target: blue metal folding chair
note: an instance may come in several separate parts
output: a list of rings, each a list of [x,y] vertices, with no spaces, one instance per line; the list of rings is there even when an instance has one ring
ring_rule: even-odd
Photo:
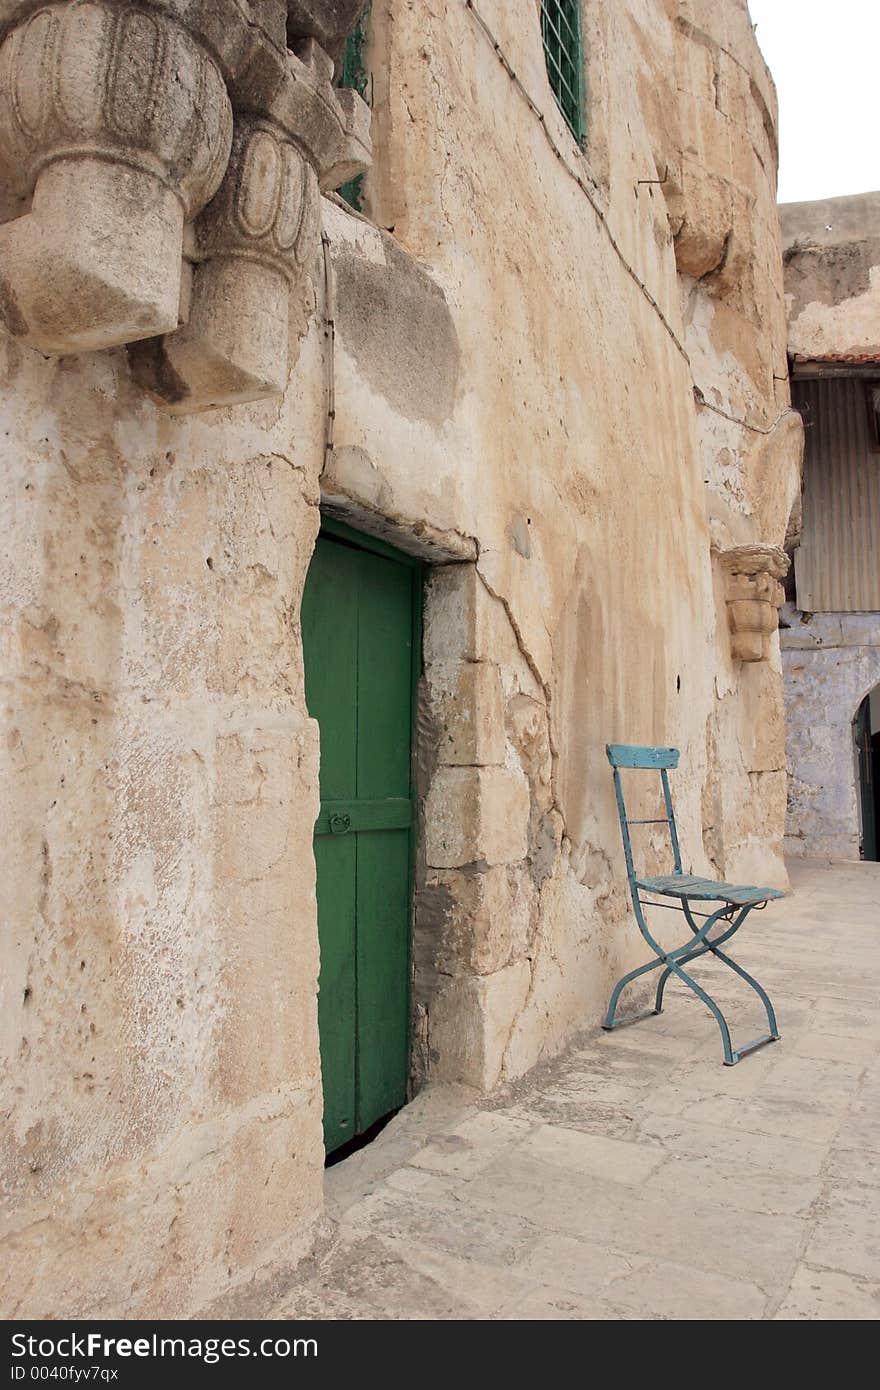
[[[764,908],[768,900],[784,896],[780,890],[767,887],[740,886],[684,874],[667,770],[678,767],[679,750],[610,744],[605,748],[613,773],[628,878],[637,925],[657,958],[623,976],[614,988],[603,1028],[609,1030],[661,1013],[665,988],[671,974],[685,982],[712,1012],[721,1030],[725,1065],[734,1065],[746,1055],[780,1037],[771,1000],[758,982],[718,947],[731,939],[754,908]],[[732,1047],[729,1027],[719,1006],[682,966],[710,951],[755,990],[766,1010],[769,1031],[735,1051]],[[672,847],[674,870],[670,876],[636,877],[629,826],[668,824]],[[627,816],[620,773],[620,769],[644,769],[660,771],[666,815],[658,818],[633,820]],[[683,912],[693,937],[682,946],[668,952],[654,939],[645,920],[644,907],[661,907]],[[653,1007],[621,1019],[615,1016],[620,995],[629,983],[663,965]],[[695,911],[690,903],[718,901],[723,905],[711,914]],[[645,900],[642,893],[679,899],[676,905]],[[717,924],[724,924],[721,933],[710,940],[711,929]],[[705,919],[699,927],[695,918]]]

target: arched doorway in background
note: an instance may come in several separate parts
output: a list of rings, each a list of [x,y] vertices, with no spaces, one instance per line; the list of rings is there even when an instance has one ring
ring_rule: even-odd
[[[861,858],[876,861],[880,858],[880,741],[880,683],[861,700],[853,722],[857,785],[860,825]]]

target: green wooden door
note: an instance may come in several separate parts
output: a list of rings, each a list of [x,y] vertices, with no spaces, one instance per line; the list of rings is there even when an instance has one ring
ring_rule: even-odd
[[[419,658],[420,574],[416,563],[339,525],[327,526],[319,537],[304,591],[302,621],[307,706],[320,725],[320,814],[314,831],[320,947],[319,1022],[324,1096],[324,1135],[329,1154],[405,1101],[408,1066],[410,879],[412,822],[411,767],[413,695]]]

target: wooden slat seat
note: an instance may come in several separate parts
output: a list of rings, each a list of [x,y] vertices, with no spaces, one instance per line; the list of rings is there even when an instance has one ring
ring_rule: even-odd
[[[768,887],[734,885],[723,881],[712,880],[696,876],[675,874],[663,876],[636,879],[636,886],[642,890],[664,896],[709,901],[722,901],[737,905],[754,904],[785,896],[780,890]]]

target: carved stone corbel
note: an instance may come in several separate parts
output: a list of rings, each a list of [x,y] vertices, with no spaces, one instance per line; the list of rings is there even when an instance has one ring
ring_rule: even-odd
[[[346,38],[364,7],[364,0],[287,0],[287,29],[289,46],[294,50],[301,37],[313,37],[335,63],[341,58]]]
[[[260,113],[255,92],[233,84],[233,94],[248,105],[248,115],[236,116],[233,146],[227,172],[218,193],[196,221],[191,255],[193,266],[191,298],[185,324],[173,334],[131,346],[129,353],[134,378],[155,401],[172,414],[190,414],[216,407],[276,397],[284,393],[288,372],[288,314],[291,288],[304,275],[319,243],[320,189],[336,187],[369,166],[369,109],[355,92],[333,88],[333,62],[312,37],[298,43],[299,53],[287,53],[283,80],[265,86]]]
[[[261,117],[236,117],[231,156],[221,189],[196,222],[192,292],[188,322],[174,334],[135,345],[130,352],[134,379],[171,413],[187,413],[280,395],[287,380],[289,290],[316,245],[319,228],[319,191],[315,170],[276,126]]]
[[[746,662],[765,661],[769,655],[771,637],[778,627],[778,611],[784,600],[784,591],[781,582],[789,570],[789,559],[782,547],[761,543],[730,547],[719,552],[719,561],[725,576],[725,595],[733,658]]]
[[[369,166],[370,112],[357,93],[334,88],[334,61],[361,6],[341,0],[150,0],[142,5],[124,0],[0,0],[0,171],[25,205],[22,215],[0,227],[0,318],[18,339],[47,353],[68,353],[128,344],[134,375],[156,401],[176,414],[280,395],[287,381],[289,291],[318,247],[319,190],[336,188]]]
[[[131,5],[92,0],[87,3],[49,5],[35,10],[7,34],[0,48],[0,163],[8,180],[23,198],[32,197],[30,211],[0,227],[0,315],[13,336],[46,353],[65,353],[104,348],[169,331],[178,324],[183,226],[214,194],[223,175],[230,149],[232,113],[223,78],[212,57],[185,28],[166,15]]]

